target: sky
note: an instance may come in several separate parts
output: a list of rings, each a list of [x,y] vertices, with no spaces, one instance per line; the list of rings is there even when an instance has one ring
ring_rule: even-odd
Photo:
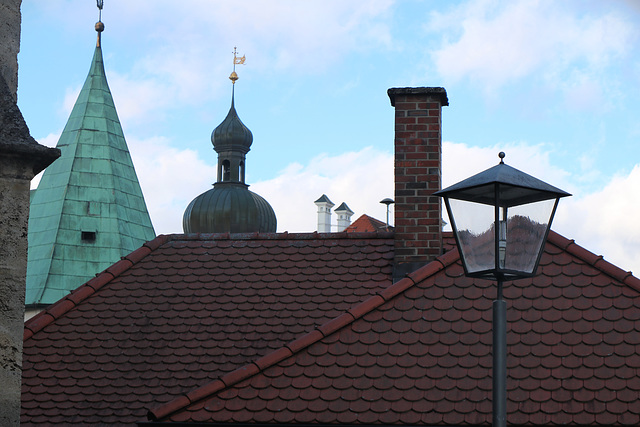
[[[450,105],[443,108],[443,183],[445,187],[497,164],[499,151],[506,151],[506,163],[573,194],[560,203],[552,229],[625,270],[640,273],[640,222],[633,219],[640,210],[640,2],[620,0],[601,1],[579,0],[444,1],[434,0],[246,0],[235,2],[207,0],[104,0],[102,46],[108,82],[157,235],[182,232],[182,215],[188,203],[215,183],[217,158],[210,141],[211,132],[225,118],[230,106],[234,47],[247,61],[236,69],[235,105],[239,116],[255,137],[247,157],[246,180],[252,190],[267,199],[276,211],[279,232],[312,232],[318,227],[315,200],[325,193],[337,206],[344,201],[355,213],[353,220],[365,213],[384,221],[387,208],[378,201],[393,196],[393,110],[386,92],[390,87],[445,87]],[[55,146],[88,72],[95,45],[98,10],[94,0],[23,0],[18,102],[33,137],[44,145]]]

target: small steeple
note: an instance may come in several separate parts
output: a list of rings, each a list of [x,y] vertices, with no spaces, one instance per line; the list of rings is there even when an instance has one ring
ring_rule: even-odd
[[[214,129],[211,136],[211,141],[215,150],[218,154],[217,182],[234,182],[245,183],[245,169],[246,155],[249,151],[253,140],[253,136],[251,132],[242,122],[238,116],[235,107],[235,83],[239,78],[235,70],[236,64],[244,64],[245,60],[245,56],[238,58],[236,48],[234,49],[233,71],[229,78],[232,82],[232,94],[231,107],[226,117],[221,124]]]
[[[31,200],[28,233],[28,253],[26,304],[32,307],[51,304],[63,297],[102,270],[156,236],[153,228],[113,101],[106,77],[100,43],[100,36],[104,26],[100,20],[96,25],[98,39],[89,72],[57,145],[63,155],[46,170]],[[98,8],[102,10],[102,1],[98,0]]]
[[[239,79],[235,69],[236,64],[245,64],[245,55],[238,59],[236,47],[234,49],[233,71],[229,77],[232,82],[232,93],[231,108],[222,123],[214,129],[210,138],[218,157],[217,180],[213,188],[195,198],[187,207],[183,216],[183,228],[185,233],[216,233],[275,232],[277,224],[275,213],[267,201],[259,195],[248,190],[248,186],[245,182],[245,167],[246,155],[250,150],[253,139],[251,131],[242,123],[235,109],[235,83]]]

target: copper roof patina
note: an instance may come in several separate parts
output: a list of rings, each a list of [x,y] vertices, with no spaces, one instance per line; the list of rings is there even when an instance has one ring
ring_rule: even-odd
[[[100,44],[100,33],[105,26],[97,25],[98,41],[88,75],[57,145],[63,154],[44,173],[30,205],[26,305],[52,304],[108,266],[155,236],[150,218],[118,117],[106,78]]]
[[[256,193],[249,191],[246,185],[239,183],[216,183],[213,188],[195,198],[188,206],[184,214],[183,227],[185,233],[199,232],[204,233],[227,232],[241,233],[252,232],[273,232],[276,228],[276,219],[274,211],[266,200]]]

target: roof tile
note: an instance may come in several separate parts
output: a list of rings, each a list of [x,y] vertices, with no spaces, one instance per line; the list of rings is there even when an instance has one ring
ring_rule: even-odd
[[[25,331],[25,402],[32,402],[38,396],[66,396],[67,400],[87,401],[91,396],[131,400],[126,408],[115,410],[118,421],[124,423],[144,419],[146,401],[151,408],[223,376],[305,334],[388,286],[390,282],[392,257],[378,267],[371,265],[371,259],[393,251],[392,235],[354,233],[349,238],[349,245],[343,245],[344,237],[297,234],[292,241],[289,235],[230,236],[226,235],[183,235],[159,236],[118,264],[117,269],[104,272],[72,294],[66,302],[55,305],[51,310],[66,310],[65,305],[74,300],[79,305],[56,320],[46,311],[27,322]],[[44,371],[60,378],[88,378],[77,390],[52,384],[39,391],[33,386]],[[59,324],[66,323],[65,341],[51,341],[52,334],[36,334],[48,325],[57,333]],[[284,250],[305,263],[268,265]],[[333,266],[326,275],[318,273],[327,269],[327,261],[321,261],[314,252],[324,249]],[[260,262],[262,271],[253,269],[250,275],[237,266]],[[77,361],[74,365],[54,364],[49,355]],[[75,408],[58,408],[68,418],[83,423],[88,420],[69,415]],[[128,378],[127,396],[122,396],[122,388],[115,386],[124,376]],[[29,425],[32,411],[24,411],[22,422]],[[105,383],[99,390],[92,385],[96,377]],[[243,255],[235,264],[229,262],[234,253]],[[37,372],[29,360],[41,359]],[[354,256],[342,256],[357,248]],[[62,352],[74,351],[74,359]]]
[[[456,249],[395,284],[390,285],[392,239],[379,236],[362,242],[351,233],[348,246],[343,238],[300,235],[295,241],[267,236],[207,238],[175,235],[86,300],[25,342],[25,415],[36,419],[35,409],[48,410],[32,403],[58,389],[42,379],[77,378],[74,394],[65,396],[69,402],[87,392],[86,386],[96,381],[107,381],[102,389],[111,399],[119,393],[109,390],[125,378],[143,378],[139,372],[152,372],[153,387],[148,376],[140,383],[130,382],[131,396],[149,403],[152,418],[185,422],[344,422],[369,424],[399,422],[433,425],[444,423],[490,424],[491,416],[491,304],[496,292],[493,282],[464,278]],[[591,423],[599,418],[615,423],[637,420],[640,410],[630,403],[640,389],[640,358],[637,354],[640,294],[628,284],[629,276],[614,277],[588,262],[604,263],[581,250],[575,243],[551,232],[539,277],[504,284],[508,301],[509,391],[508,418],[510,423]],[[60,348],[48,344],[77,330],[77,340],[66,343],[82,361],[78,369],[60,368]],[[293,245],[299,249],[287,257],[302,256],[306,265],[274,261]],[[236,268],[260,261],[262,265],[249,274]],[[252,249],[233,263],[228,261],[252,245]],[[356,245],[362,245],[355,255],[343,256]],[[127,419],[141,420],[139,412],[130,412]],[[109,357],[119,357],[119,363],[109,368]],[[221,377],[226,379],[227,386],[219,392]],[[109,308],[129,315],[116,317]],[[137,297],[122,301],[123,293]],[[381,258],[388,262],[376,268]]]
[[[403,420],[400,415],[387,417],[388,413],[396,414],[389,402],[404,408],[407,393],[396,393],[392,385],[411,380],[407,386],[422,390],[439,390],[431,395],[439,403],[430,411],[423,400],[415,400],[411,408],[421,412],[402,412],[403,419],[417,419],[430,424],[441,422],[460,423],[471,420],[475,423],[486,422],[490,416],[490,404],[471,409],[469,405],[457,405],[458,399],[448,392],[464,393],[468,402],[473,401],[489,403],[486,396],[491,387],[487,377],[490,367],[490,339],[480,346],[480,338],[490,335],[490,315],[485,318],[492,296],[485,293],[485,287],[473,287],[479,284],[463,278],[447,282],[444,291],[439,287],[447,273],[436,267],[431,274],[423,274],[414,284],[405,282],[385,291],[388,303],[371,307],[372,312],[354,320],[342,315],[341,328],[336,328],[328,344],[314,344],[289,359],[315,355],[317,365],[309,365],[309,358],[305,357],[304,374],[336,379],[344,372],[335,368],[360,363],[360,369],[351,373],[374,376],[364,383],[355,377],[353,385],[370,394],[367,402],[376,401],[359,421],[370,423]],[[534,285],[518,287],[533,305],[515,301],[510,309],[523,311],[511,316],[510,334],[518,334],[520,338],[510,340],[510,378],[519,378],[518,387],[509,396],[517,405],[510,405],[510,419],[524,423],[547,422],[569,423],[589,419],[583,416],[582,407],[565,392],[573,387],[574,393],[583,393],[585,401],[606,382],[614,379],[603,370],[623,372],[622,357],[609,359],[610,369],[603,365],[604,357],[595,355],[594,346],[609,345],[595,338],[594,329],[607,330],[608,340],[617,343],[623,333],[632,337],[629,321],[619,327],[626,332],[616,332],[601,319],[609,318],[612,325],[625,318],[619,314],[626,311],[613,305],[613,296],[607,297],[583,277],[596,277],[582,266],[583,258],[598,260],[583,253],[576,261],[561,250],[553,250],[559,258],[557,264],[551,256],[544,268],[543,280],[534,279]],[[418,307],[410,301],[419,301],[422,311],[422,321],[430,325],[418,335],[425,344],[422,348],[412,338],[414,326],[404,318],[418,319],[409,314]],[[365,407],[358,406],[363,401],[350,399],[351,405],[323,407],[323,411],[337,411],[334,418],[339,420],[345,411],[352,414]],[[310,386],[349,392],[349,384],[317,383],[313,381]],[[400,363],[395,348],[404,342],[411,343],[405,350],[409,358]],[[411,374],[412,359],[418,364],[428,363],[422,368],[426,376]],[[578,247],[572,242],[555,235],[549,239],[566,247]],[[611,413],[636,415],[626,406],[620,405]],[[305,410],[313,412],[319,409],[309,404]],[[335,359],[322,359],[328,353],[334,354]],[[275,418],[266,418],[263,411],[261,421],[267,421]],[[606,351],[627,352],[610,347]],[[601,394],[607,402],[614,397]],[[611,387],[617,388],[624,383],[619,382]],[[367,354],[374,357],[367,362]]]

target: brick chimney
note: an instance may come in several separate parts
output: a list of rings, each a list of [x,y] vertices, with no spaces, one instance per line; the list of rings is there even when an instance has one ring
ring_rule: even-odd
[[[441,120],[442,106],[448,106],[448,99],[445,89],[440,87],[392,88],[388,90],[391,103],[395,108],[395,134],[394,138],[395,158],[395,235],[394,282],[429,262],[442,253],[442,215],[440,198],[432,194],[441,189],[441,165],[442,161]]]

